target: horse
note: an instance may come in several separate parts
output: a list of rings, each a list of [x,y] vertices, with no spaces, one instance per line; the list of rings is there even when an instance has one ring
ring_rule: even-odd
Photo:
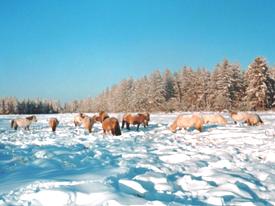
[[[236,112],[230,111],[230,115],[236,125],[237,121],[243,121],[243,122],[248,124],[250,126],[258,126],[259,124],[263,124],[263,122],[259,115],[257,114],[242,113],[238,113]]]
[[[29,130],[29,126],[33,123],[31,122],[37,122],[37,120],[36,116],[33,115],[25,118],[18,118],[11,121],[11,128],[14,128],[16,131],[18,127],[21,127],[25,129],[25,130]]]
[[[117,119],[113,117],[107,117],[107,119],[106,117],[102,123],[102,126],[104,134],[112,132],[111,133],[113,136],[115,136],[113,135],[117,136],[121,135],[121,131],[118,119]]]
[[[102,111],[98,113],[100,114],[99,115],[95,117],[95,121],[103,123],[104,120],[110,116],[106,113],[108,112]]]
[[[225,125],[227,124],[227,121],[222,115],[218,114],[212,114],[208,115],[203,115],[204,124],[210,123],[214,124]]]
[[[122,120],[122,127],[123,129],[126,122],[126,127],[129,131],[130,129],[130,124],[137,125],[137,132],[139,129],[140,124],[143,124],[145,128],[147,125],[148,127],[148,118],[149,118],[151,117],[141,113],[136,114],[132,115],[134,114],[126,113],[128,114],[124,114]]]
[[[231,118],[232,118],[235,124],[237,124],[238,121],[245,121],[247,118],[247,113],[239,113],[232,111],[229,112]]]
[[[80,113],[74,117],[74,122],[75,126],[80,126],[82,123],[82,119],[86,116],[88,116],[82,113]]]
[[[248,116],[246,120],[245,119],[245,123],[246,123],[250,126],[257,126],[261,124],[263,124],[263,122],[259,115],[257,114],[248,114]]]
[[[149,123],[150,119],[150,113],[146,112],[142,112],[144,113],[139,113],[137,114],[144,115],[146,117],[146,121],[145,122],[144,127],[147,127]]]
[[[199,115],[195,114],[191,116],[187,115],[189,116],[178,115],[174,122],[170,125],[169,129],[174,133],[175,133],[177,128],[185,128],[183,129],[190,128],[194,128],[201,132],[202,132],[204,121],[202,117]]]
[[[49,122],[49,125],[52,130],[52,132],[55,132],[56,130],[57,125],[58,127],[59,122],[57,118],[50,118],[48,124]]]
[[[93,125],[95,122],[95,117],[90,117],[86,115],[81,119],[81,122],[84,128],[88,130],[89,134],[90,132],[91,134]]]

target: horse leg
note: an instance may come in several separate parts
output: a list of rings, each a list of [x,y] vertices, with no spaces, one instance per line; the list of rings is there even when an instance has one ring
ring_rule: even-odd
[[[140,124],[137,124],[137,131],[139,131],[139,128]]]
[[[115,134],[115,130],[113,129],[111,129],[111,132],[114,137]]]
[[[128,130],[130,130],[130,126],[129,128],[130,124],[127,122],[126,121],[126,126]]]
[[[75,126],[75,127],[80,126],[80,123],[76,121],[74,122]]]
[[[122,123],[122,127],[121,127],[123,130],[125,123],[125,121],[123,119]]]

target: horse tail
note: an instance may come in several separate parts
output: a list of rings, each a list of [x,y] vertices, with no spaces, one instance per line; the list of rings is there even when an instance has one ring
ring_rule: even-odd
[[[259,115],[258,114],[259,120],[259,122],[262,124],[264,124],[263,120],[261,119]]]
[[[124,128],[125,122],[123,117],[122,122],[122,130]]]
[[[116,121],[115,124],[115,135],[117,136],[121,135],[121,131],[120,126],[118,121]]]
[[[12,129],[15,122],[13,119],[11,122],[11,127]]]

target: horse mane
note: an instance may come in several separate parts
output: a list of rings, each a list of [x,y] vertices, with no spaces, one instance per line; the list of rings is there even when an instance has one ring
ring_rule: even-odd
[[[107,115],[103,117],[102,121],[103,121],[108,118],[110,117]]]
[[[105,113],[107,112],[104,111],[100,111],[99,114],[99,116],[101,116]]]
[[[234,115],[235,114],[236,116],[237,112],[235,111],[229,111],[231,115]]]
[[[28,120],[33,120],[34,116],[30,116],[25,118]]]

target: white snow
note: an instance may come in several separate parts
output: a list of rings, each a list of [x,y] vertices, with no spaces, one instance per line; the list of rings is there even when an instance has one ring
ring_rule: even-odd
[[[111,205],[242,205],[275,205],[275,113],[271,112],[259,113],[265,124],[257,127],[250,127],[244,124],[235,125],[227,114],[223,114],[229,122],[227,126],[206,125],[202,133],[191,129],[187,131],[181,130],[176,133],[172,133],[168,130],[168,126],[179,113],[165,114],[153,114],[148,128],[140,127],[140,131],[136,132],[134,127],[131,131],[122,130],[122,136],[115,137],[103,134],[100,123],[95,124],[91,135],[86,133],[82,127],[76,129],[73,124],[73,118],[75,114],[37,115],[39,121],[32,125],[29,131],[20,130],[16,131],[10,129],[10,120],[20,115],[12,115],[0,116],[0,206],[5,205]],[[46,121],[53,116],[59,118],[60,124],[55,133],[51,132]],[[110,114],[121,119],[123,114]]]

